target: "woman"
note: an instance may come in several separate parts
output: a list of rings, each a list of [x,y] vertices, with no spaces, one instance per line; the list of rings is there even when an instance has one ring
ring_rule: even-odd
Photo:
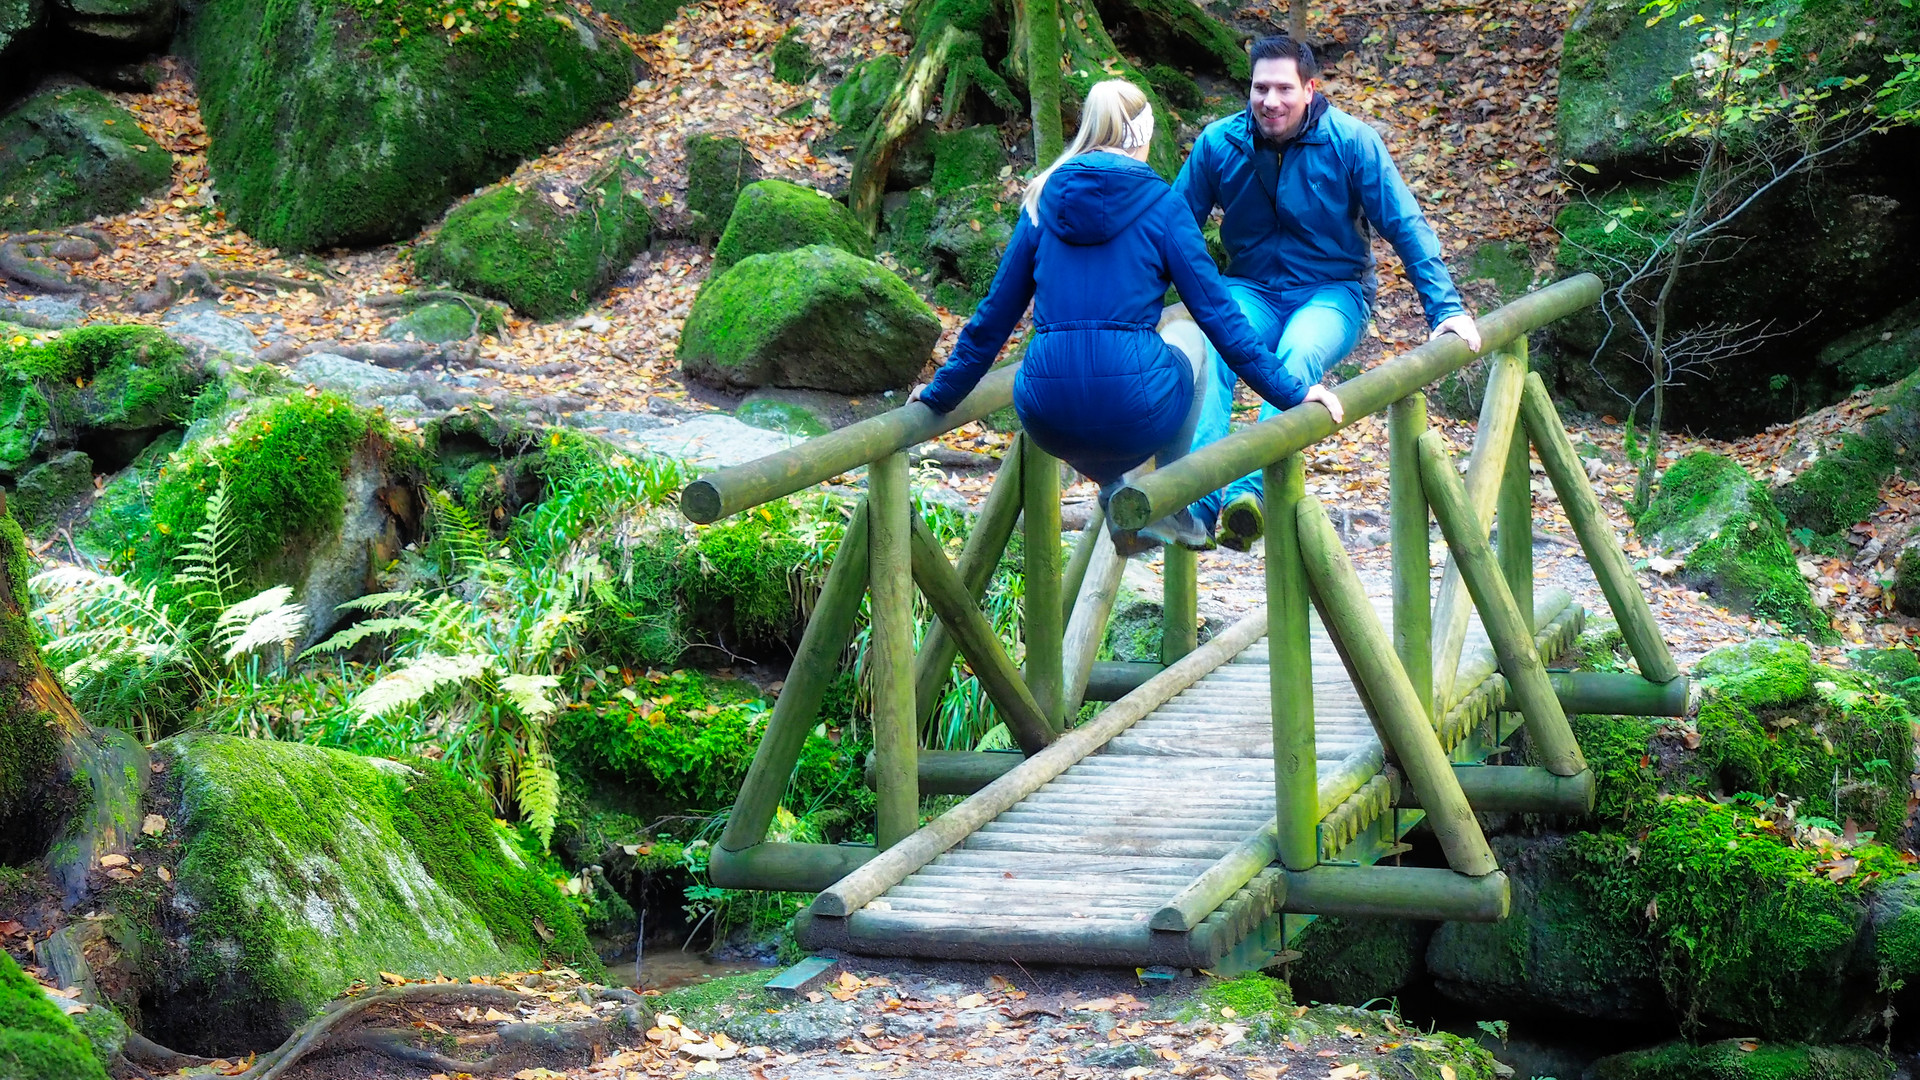
[[[1263,346],[1227,292],[1188,209],[1146,162],[1155,121],[1142,91],[1123,80],[1108,80],[1090,88],[1077,135],[1062,157],[1029,184],[1018,222],[989,293],[962,332],[951,356],[931,382],[911,395],[941,413],[953,409],[988,370],[1031,299],[1036,332],[1015,382],[1014,406],[1030,439],[1098,483],[1102,508],[1131,471],[1153,458],[1163,467],[1188,452],[1209,367],[1199,334],[1174,332],[1177,348],[1155,332],[1169,281],[1232,369],[1264,398],[1282,410],[1312,399],[1342,419],[1340,400],[1322,386],[1306,387]],[[1183,510],[1140,531],[1153,540],[1204,549],[1212,541],[1190,512]],[[1115,531],[1122,552],[1138,550],[1133,537]]]

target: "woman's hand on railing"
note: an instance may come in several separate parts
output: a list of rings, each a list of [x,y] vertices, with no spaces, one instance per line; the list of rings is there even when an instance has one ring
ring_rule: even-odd
[[[905,400],[909,403],[921,401],[923,392],[927,389],[928,384],[924,383],[915,384]]]
[[[1318,384],[1309,387],[1302,402],[1318,402],[1328,410],[1337,426],[1344,421],[1344,406],[1332,390]]]

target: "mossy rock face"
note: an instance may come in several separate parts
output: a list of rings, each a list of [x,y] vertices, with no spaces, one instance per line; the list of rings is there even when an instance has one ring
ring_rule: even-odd
[[[678,355],[687,374],[718,386],[740,389],[772,385],[857,393],[904,387],[926,366],[942,327],[930,308],[898,277],[877,263],[822,244],[781,253],[748,257],[702,288],[684,325]]]
[[[102,325],[55,332],[22,332],[0,339],[0,474],[17,473],[85,438],[108,469],[131,460],[157,433],[185,418],[205,376],[183,347],[154,327]]]
[[[999,179],[1001,170],[1009,164],[997,126],[978,125],[949,132],[936,132],[931,139],[934,159],[932,181],[934,193],[939,196],[945,196],[977,183]]]
[[[959,190],[939,200],[927,237],[928,250],[944,260],[967,293],[966,311],[988,292],[1020,212],[1018,199],[1005,196],[998,181],[988,181]]]
[[[890,53],[885,53],[851,66],[829,96],[829,117],[832,123],[843,132],[855,136],[862,134],[873,124],[886,100],[897,84],[902,70],[902,63],[899,57]]]
[[[1856,387],[1878,387],[1906,378],[1920,368],[1920,300],[1895,310],[1879,321],[1837,339],[1824,348],[1816,361],[1819,366],[1833,368],[1843,382]]]
[[[0,0],[0,70],[8,73],[0,78],[0,91],[12,90],[11,83],[26,76],[29,66],[25,59],[28,48],[34,41],[43,24],[45,13],[45,0]]]
[[[61,33],[74,39],[73,44],[100,59],[135,58],[148,51],[164,47],[172,36],[178,13],[175,0],[57,0],[57,19]]]
[[[1895,384],[1873,395],[1873,404],[1881,407],[1854,429],[1841,432],[1838,439],[1821,438],[1817,458],[1794,479],[1773,493],[1791,527],[1805,529],[1822,537],[1834,538],[1872,515],[1881,506],[1881,487],[1899,470],[1913,476],[1916,454],[1920,454],[1920,375],[1910,373]]]
[[[1774,639],[1761,639],[1737,645],[1724,646],[1709,653],[1696,662],[1692,675],[1704,684],[1752,709],[1776,708],[1808,700],[1813,691],[1815,672],[1810,648],[1804,643]]]
[[[1893,1060],[1867,1047],[1851,1045],[1814,1045],[1728,1039],[1704,1044],[1677,1042],[1650,1049],[1619,1054],[1597,1060],[1586,1074],[1587,1080],[1891,1080],[1896,1070]]]
[[[741,139],[695,132],[686,139],[687,205],[694,231],[709,236],[718,235],[724,228],[741,192],[758,178],[758,167]]]
[[[105,1080],[107,1075],[87,1040],[33,980],[27,977],[9,955],[0,950],[0,1077],[4,1080]]]
[[[1359,1005],[1398,994],[1424,973],[1425,927],[1410,921],[1323,917],[1315,920],[1293,945],[1303,956],[1288,967],[1294,993],[1303,1000]]]
[[[1792,632],[1823,639],[1831,635],[1827,618],[1814,604],[1809,586],[1800,573],[1786,533],[1786,523],[1765,488],[1732,459],[1703,451],[1687,455],[1666,470],[1648,513],[1637,522],[1637,531],[1650,547],[1667,556],[1683,559],[1681,576],[1690,586],[1703,589],[1728,606],[1777,622]]]
[[[1155,64],[1145,71],[1146,79],[1164,102],[1181,110],[1195,109],[1204,104],[1204,93],[1192,77],[1179,69],[1167,64]]]
[[[114,214],[138,208],[146,197],[165,189],[171,176],[172,156],[141,128],[133,116],[96,90],[81,86],[66,86],[39,92],[0,116],[0,231],[24,231],[62,227],[102,214]]]
[[[718,276],[746,256],[781,252],[817,244],[832,246],[864,258],[872,258],[872,243],[865,230],[842,203],[817,191],[777,179],[755,181],[741,191],[714,253],[711,273]]]
[[[456,301],[440,300],[421,305],[389,324],[382,335],[391,339],[438,343],[463,341],[480,334],[493,333],[499,329],[501,321],[499,309],[488,303],[469,304]]]
[[[1531,841],[1505,835],[1492,840],[1499,863],[1512,882],[1512,912],[1498,924],[1442,923],[1433,935],[1424,961],[1440,993],[1490,1015],[1522,1010],[1617,1021],[1663,1016],[1665,1007],[1655,973],[1644,949],[1613,930],[1563,864],[1561,842],[1554,838]]]
[[[9,501],[9,507],[26,530],[33,530],[55,519],[91,491],[94,473],[92,459],[83,452],[75,450],[62,453],[24,473]]]
[[[821,67],[816,61],[810,47],[800,38],[798,30],[794,28],[787,31],[776,44],[771,55],[771,65],[774,78],[780,82],[797,85],[806,82],[819,72]]]
[[[645,36],[659,32],[669,22],[677,17],[683,4],[683,0],[604,0],[595,7],[600,11],[611,16],[634,34]]]
[[[295,250],[374,244],[409,236],[439,216],[457,196],[501,176],[621,101],[632,86],[632,55],[615,35],[596,29],[569,7],[543,0],[498,19],[441,26],[442,11],[420,2],[378,6],[369,0],[210,0],[193,14],[184,33],[191,55],[201,58],[197,88],[211,143],[207,158],[229,219],[263,243]]]
[[[830,429],[826,422],[807,408],[795,403],[762,399],[744,402],[735,413],[736,418],[753,426],[794,435],[810,437],[827,433]]]
[[[156,749],[168,763],[165,783],[176,804],[169,833],[177,898],[168,906],[187,922],[180,940],[192,944],[160,963],[163,1004],[154,1021],[180,1042],[217,1052],[275,1042],[358,979],[378,986],[382,970],[412,977],[478,975],[563,963],[598,970],[577,914],[537,869],[526,862],[494,823],[483,796],[448,773],[311,746],[198,734],[168,740]]]
[[[1904,615],[1920,615],[1920,545],[1911,545],[1901,551],[1896,560],[1893,592],[1896,611]]]
[[[572,192],[506,183],[480,195],[454,210],[433,237],[415,251],[415,265],[422,275],[508,303],[513,309],[540,320],[583,312],[597,293],[647,245],[652,223],[638,187],[638,171],[625,164],[604,173]]]
[[[1565,157],[1591,164],[1609,164],[1621,158],[1643,157],[1654,152],[1659,132],[1657,114],[1663,101],[1670,99],[1672,78],[1687,71],[1690,58],[1698,50],[1697,31],[1684,25],[1684,17],[1668,18],[1649,28],[1633,0],[1590,0],[1572,19],[1564,38],[1559,109],[1557,115],[1559,150]]]

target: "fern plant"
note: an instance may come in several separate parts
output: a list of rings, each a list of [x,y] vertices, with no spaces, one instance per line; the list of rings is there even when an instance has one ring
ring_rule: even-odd
[[[307,626],[307,613],[284,584],[244,597],[243,577],[235,567],[231,507],[222,482],[207,499],[206,519],[176,558],[178,569],[170,578],[141,583],[79,566],[57,565],[35,576],[29,583],[39,602],[32,614],[44,638],[43,652],[79,706],[90,718],[114,723],[149,741],[166,733],[201,699],[243,695],[280,675]]]

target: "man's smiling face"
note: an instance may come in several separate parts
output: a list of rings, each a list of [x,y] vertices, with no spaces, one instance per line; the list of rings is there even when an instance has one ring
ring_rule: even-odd
[[[1262,135],[1272,140],[1283,140],[1292,137],[1298,130],[1305,117],[1316,88],[1315,79],[1301,80],[1298,62],[1291,58],[1267,58],[1253,64],[1249,97],[1249,107]]]

